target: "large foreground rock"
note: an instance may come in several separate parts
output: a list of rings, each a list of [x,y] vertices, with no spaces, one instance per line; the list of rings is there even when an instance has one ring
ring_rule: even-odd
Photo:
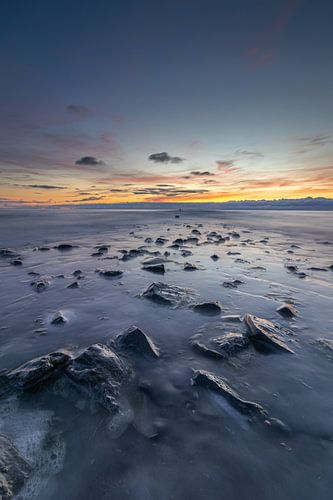
[[[160,282],[153,282],[142,294],[142,296],[151,300],[159,304],[172,306],[171,305],[177,306],[184,304],[190,301],[193,295],[193,291],[189,289],[181,287]]]
[[[131,327],[117,337],[117,342],[120,346],[137,352],[151,357],[157,358],[160,356],[158,347],[154,343],[142,330],[135,326],[131,326]]]
[[[247,328],[249,337],[252,342],[257,343],[258,347],[265,347],[270,349],[281,350],[290,353],[295,353],[287,344],[285,338],[285,331],[280,327],[265,319],[254,316],[250,314],[246,314],[244,317],[244,322]]]
[[[22,487],[25,481],[28,477],[31,471],[31,467],[25,459],[21,456],[16,448],[6,436],[0,434],[0,499],[5,500],[12,499],[14,495],[17,494]]]
[[[255,417],[257,416],[266,418],[268,415],[265,409],[260,405],[254,402],[248,401],[243,399],[220,377],[210,372],[203,370],[196,370],[192,378],[192,384],[210,389],[220,394],[238,411],[244,414]]]
[[[24,391],[32,389],[54,377],[60,374],[69,363],[71,358],[68,354],[61,352],[55,352],[31,360],[15,369],[1,373],[0,382],[0,396],[3,395],[12,390],[19,390]]]
[[[119,390],[121,385],[129,377],[129,369],[113,350],[105,345],[101,344],[94,344],[85,349],[79,356],[72,360],[66,372],[71,381],[75,384],[76,388],[95,400],[111,413],[116,413],[120,411],[119,396]]]

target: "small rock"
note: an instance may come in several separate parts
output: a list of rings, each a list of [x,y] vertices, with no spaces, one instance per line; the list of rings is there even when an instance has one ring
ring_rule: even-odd
[[[205,303],[196,304],[193,308],[194,311],[200,313],[200,314],[211,315],[211,316],[220,314],[221,312],[221,306],[216,302],[203,302]]]
[[[64,315],[61,311],[57,311],[53,316],[51,320],[51,324],[56,325],[65,324],[67,321]]]
[[[295,307],[291,304],[289,304],[285,303],[287,304],[283,304],[276,309],[277,312],[283,316],[290,318],[291,318],[297,315],[297,311]]]
[[[100,272],[99,270],[99,275],[104,277],[107,278],[113,278],[122,276],[123,272],[124,271],[118,270],[101,270]]]
[[[246,326],[247,326],[249,338],[252,342],[257,343],[259,347],[263,347],[275,349],[284,351],[290,353],[294,353],[292,349],[288,346],[283,337],[284,333],[282,329],[279,326],[275,325],[269,321],[249,314],[246,314],[243,319]]]
[[[160,263],[162,264],[149,265],[145,265],[143,268],[143,269],[153,273],[159,274],[163,274],[165,273],[165,269],[164,264]]]
[[[71,289],[75,289],[79,288],[79,283],[76,281],[72,282],[74,283],[69,284],[66,288]]]
[[[210,255],[212,256],[210,257],[213,261],[217,261],[219,258],[219,256],[215,254],[212,254],[214,255]]]
[[[184,266],[184,270],[187,271],[193,271],[198,270],[198,267],[196,265],[189,263],[185,263]]]
[[[71,244],[64,243],[54,247],[54,248],[59,250],[60,251],[67,251],[71,250],[76,247],[75,246]]]
[[[155,344],[142,330],[135,326],[132,326],[123,333],[118,336],[116,340],[118,344],[122,346],[133,350],[141,354],[144,354],[153,357],[158,358],[160,355],[159,350]]]

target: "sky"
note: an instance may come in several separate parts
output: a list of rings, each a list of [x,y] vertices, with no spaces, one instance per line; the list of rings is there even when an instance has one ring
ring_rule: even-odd
[[[333,1],[327,0],[71,0],[44,1],[2,0],[0,10],[0,206],[58,204],[189,201],[193,202],[333,196]]]

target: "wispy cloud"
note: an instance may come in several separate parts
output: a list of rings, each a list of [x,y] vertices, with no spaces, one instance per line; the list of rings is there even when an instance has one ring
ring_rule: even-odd
[[[295,141],[303,147],[297,151],[300,154],[304,154],[333,143],[333,139],[331,135],[318,134],[297,138]]]
[[[208,171],[191,171],[191,173],[189,173],[193,176],[203,176],[205,177],[210,176],[214,176],[215,174]]]
[[[235,161],[233,160],[217,160],[216,162],[218,170],[226,174],[239,171],[239,167],[235,166]]]
[[[75,162],[76,165],[89,166],[104,166],[105,164],[106,163],[102,160],[98,160],[96,157],[88,156],[84,156]]]

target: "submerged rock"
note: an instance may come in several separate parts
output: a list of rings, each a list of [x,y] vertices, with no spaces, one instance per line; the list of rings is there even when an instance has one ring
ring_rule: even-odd
[[[10,263],[11,265],[16,266],[22,266],[23,264],[22,260],[20,259],[22,258],[15,258],[17,259],[13,259]]]
[[[163,245],[169,240],[167,239],[162,237],[158,237],[155,241],[156,244],[159,245]]]
[[[245,282],[242,281],[237,279],[236,280],[223,282],[223,286],[226,288],[236,288]]]
[[[9,439],[1,433],[0,436],[0,498],[3,500],[8,500],[12,498],[17,494],[24,484],[32,469],[30,465],[19,453],[17,449]]]
[[[193,291],[189,289],[177,286],[159,282],[153,282],[142,294],[142,296],[151,300],[159,304],[168,305],[173,305],[175,306],[183,304],[189,301],[193,295]]]
[[[181,251],[181,255],[184,257],[187,257],[193,255],[193,253],[189,250],[185,250],[185,249]]]
[[[76,270],[71,274],[76,277],[80,277],[82,275],[82,271],[80,270]]]
[[[193,308],[194,311],[200,313],[200,314],[211,315],[216,315],[220,314],[222,309],[218,302],[203,302],[205,303],[196,304]]]
[[[116,413],[120,412],[119,392],[120,387],[129,376],[129,369],[114,351],[105,345],[101,344],[95,344],[90,346],[71,362],[67,368],[66,373],[77,389],[82,391],[95,400],[111,413]]]
[[[123,272],[124,271],[118,270],[100,270],[99,273],[100,276],[107,278],[111,278],[118,277],[122,276]]]
[[[193,347],[198,353],[208,357],[215,358],[222,358],[224,357],[222,353],[214,349],[209,347],[201,342],[197,338],[193,338],[189,341]]]
[[[160,356],[158,347],[154,343],[142,330],[135,326],[131,326],[131,327],[117,337],[116,342],[121,346],[132,350],[142,354],[157,358]]]
[[[73,250],[71,249],[75,248],[77,247],[71,244],[65,243],[64,244],[60,244],[54,247],[54,248],[59,250],[60,251],[64,251]]]
[[[265,419],[268,415],[265,409],[257,403],[242,399],[222,378],[210,372],[203,370],[196,370],[192,378],[192,384],[196,386],[200,386],[214,391],[220,394],[238,411],[249,416],[254,417],[258,416]]]
[[[45,278],[42,277],[38,279],[30,283],[30,284],[34,289],[35,291],[39,293],[44,291],[48,288],[49,284],[49,281]]]
[[[295,307],[291,304],[286,303],[284,304],[283,304],[276,309],[277,312],[283,316],[290,318],[291,318],[297,315],[297,311]]]
[[[64,324],[68,321],[67,320],[64,315],[61,311],[57,311],[54,315],[52,319],[51,320],[51,324],[55,325],[59,325]]]
[[[164,274],[165,272],[165,267],[163,263],[158,263],[160,264],[145,265],[144,264],[143,269],[156,274]]]
[[[72,282],[74,283],[69,284],[66,288],[71,289],[75,289],[79,288],[79,283],[76,281]]]
[[[198,270],[198,268],[195,264],[189,263],[188,262],[184,264],[184,270],[187,271],[193,271]]]
[[[248,314],[246,314],[243,319],[248,331],[249,339],[260,347],[265,347],[270,349],[281,350],[290,353],[294,353],[294,351],[289,347],[284,339],[284,332],[282,328],[278,326],[267,320]]]
[[[23,391],[30,390],[56,376],[69,364],[71,358],[68,354],[61,352],[54,352],[31,360],[15,369],[2,373],[1,378],[0,395],[4,395],[14,389]]]
[[[15,258],[19,257],[19,254],[16,252],[8,248],[2,248],[0,251],[0,256],[2,257],[11,258]]]

